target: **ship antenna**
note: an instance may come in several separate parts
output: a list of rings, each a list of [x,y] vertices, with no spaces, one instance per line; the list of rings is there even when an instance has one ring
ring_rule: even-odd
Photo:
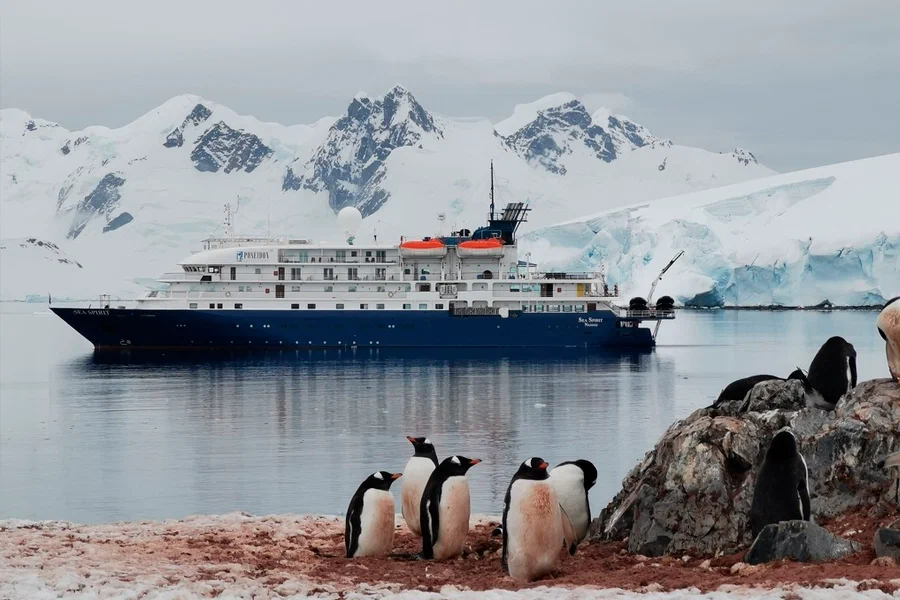
[[[495,209],[494,198],[494,175],[493,162],[491,159],[490,168],[490,173],[491,177],[490,182],[490,198],[491,202],[490,207],[490,220],[494,220]]]
[[[232,216],[232,212],[230,203],[226,203],[225,207],[224,230],[224,234],[227,239],[233,239]]]

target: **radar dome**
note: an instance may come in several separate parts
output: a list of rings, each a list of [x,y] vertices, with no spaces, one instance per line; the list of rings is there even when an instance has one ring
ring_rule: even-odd
[[[338,213],[337,218],[340,227],[349,240],[353,239],[362,223],[363,217],[361,213],[357,208],[351,206],[341,209]]]

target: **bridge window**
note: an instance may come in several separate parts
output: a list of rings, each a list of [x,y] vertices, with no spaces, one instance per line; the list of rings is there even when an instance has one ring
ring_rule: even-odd
[[[190,303],[189,306],[190,309],[196,309],[198,308],[198,304],[196,303]]]
[[[376,305],[376,309],[385,309],[385,304],[381,303],[377,304]]]
[[[420,303],[418,306],[419,310],[427,310],[428,306],[426,303]]]
[[[336,309],[338,310],[342,310],[344,309],[344,305],[343,303],[340,303],[336,304]]]
[[[242,303],[235,303],[234,305],[234,309],[242,309],[243,307]]]
[[[307,305],[307,309],[313,310],[316,309],[316,304],[312,303],[311,303]],[[298,307],[299,309],[299,304]]]
[[[404,303],[403,305],[403,309],[406,310],[410,310],[411,308],[411,304]]]

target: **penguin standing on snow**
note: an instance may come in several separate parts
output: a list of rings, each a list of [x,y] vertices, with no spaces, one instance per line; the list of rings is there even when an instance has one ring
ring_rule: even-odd
[[[595,485],[597,478],[597,469],[589,460],[581,460],[563,462],[553,468],[549,473],[549,480],[555,491],[561,506],[570,520],[574,530],[576,545],[584,540],[587,535],[591,520],[591,513],[588,492]]]
[[[480,463],[481,459],[471,459],[461,456],[452,456],[443,460],[430,476],[423,492],[420,507],[420,518],[423,547],[421,557],[425,559],[446,560],[460,556],[463,552],[468,531],[471,508],[469,488],[466,473],[471,467]]]
[[[401,502],[402,515],[410,531],[417,536],[421,536],[420,513],[420,507],[422,494],[431,474],[438,465],[438,461],[435,448],[428,438],[407,436],[407,439],[414,445],[414,454],[409,460],[404,468],[403,475]]]
[[[388,554],[392,548],[395,525],[395,507],[393,497],[389,490],[393,482],[403,474],[380,471],[369,476],[359,487],[352,498],[346,514],[345,527],[345,546],[347,558],[366,556],[379,556]]]
[[[842,337],[836,336],[827,340],[822,346],[811,363],[808,374],[808,382],[812,389],[808,394],[807,404],[825,410],[833,410],[841,397],[856,386],[857,380],[856,358],[857,354],[854,347]]]
[[[799,453],[796,439],[793,433],[784,429],[775,435],[767,452],[757,480],[750,512],[750,521],[753,537],[756,538],[764,527],[770,524],[792,520],[810,520],[810,501],[808,487],[808,469],[803,456]]]
[[[879,334],[886,343],[886,350],[889,373],[894,380],[900,383],[900,295],[888,301],[879,315],[877,322],[877,326]]]
[[[533,457],[522,464],[512,479],[506,493],[502,524],[503,536],[503,550],[502,565],[514,579],[527,582],[534,581],[556,570],[562,549],[565,545],[573,555],[576,549],[575,534],[570,520],[561,506],[547,470],[548,465],[542,458]]]

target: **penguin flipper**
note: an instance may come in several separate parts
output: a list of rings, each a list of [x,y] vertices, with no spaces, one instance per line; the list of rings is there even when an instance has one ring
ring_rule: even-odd
[[[568,549],[569,555],[574,555],[576,552],[578,541],[574,528],[570,518],[562,505],[559,505],[561,516],[563,531],[563,540],[565,545]]]

